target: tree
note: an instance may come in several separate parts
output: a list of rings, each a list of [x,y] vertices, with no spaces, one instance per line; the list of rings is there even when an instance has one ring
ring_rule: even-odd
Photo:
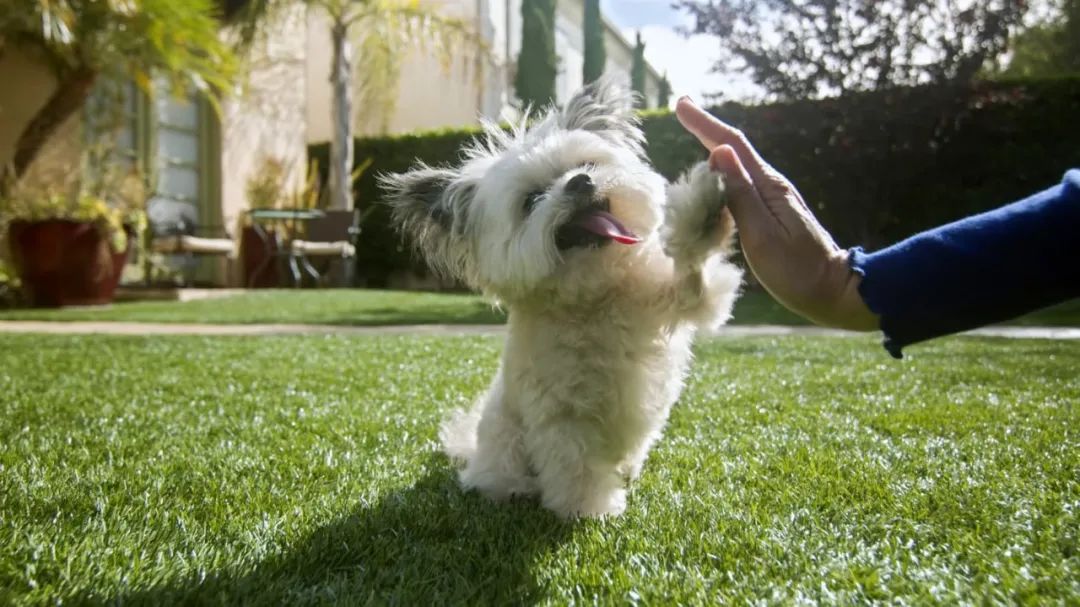
[[[422,4],[420,0],[226,0],[231,3],[243,2],[244,25],[238,28],[244,40],[267,33],[261,26],[275,9],[301,2],[324,11],[329,18],[332,55],[329,77],[332,87],[331,112],[333,127],[327,186],[329,209],[351,209],[353,205],[351,184],[354,172],[354,149],[353,130],[357,106],[364,107],[363,119],[379,119],[384,130],[397,100],[402,59],[409,49],[417,47],[435,52],[446,68],[464,46],[481,54],[485,47],[472,28],[462,20],[443,15],[438,7]],[[354,48],[359,50],[360,61],[353,61]]]
[[[658,86],[657,107],[660,108],[668,108],[672,91],[670,82],[666,73],[665,73]]]
[[[675,5],[687,11],[695,22],[690,32],[718,35],[722,54],[714,69],[725,72],[730,66],[747,72],[753,80],[778,99],[811,98],[914,84],[970,81],[988,61],[997,57],[1006,47],[1011,32],[1019,23],[1028,5],[1026,0],[678,0]]]
[[[521,8],[522,20],[522,45],[518,59],[515,80],[515,89],[518,97],[525,105],[539,108],[554,103],[556,96],[555,86],[558,60],[555,50],[554,26],[555,18],[555,0],[522,0]]]
[[[166,78],[174,89],[199,92],[214,100],[230,89],[237,63],[233,52],[220,36],[217,5],[209,0],[129,0],[125,1],[41,0],[22,0],[8,5],[0,14],[0,56],[14,49],[41,60],[55,77],[56,86],[44,104],[20,131],[10,166],[5,169],[15,180],[24,175],[49,139],[64,122],[83,108],[98,82],[105,78],[132,79],[142,88],[149,91],[153,77]]]
[[[647,73],[644,55],[645,45],[641,37],[640,31],[636,36],[636,42],[633,52],[631,70],[631,88],[636,94],[636,102],[640,108],[647,105],[646,92],[646,75]]]
[[[584,51],[583,82],[587,84],[599,79],[605,70],[606,56],[604,37],[604,27],[601,16],[599,0],[585,0],[584,15]]]
[[[333,91],[332,104],[333,129],[329,171],[329,209],[349,209],[353,207],[352,187],[353,155],[353,93],[357,95],[359,104],[372,113],[383,117],[383,126],[396,101],[402,58],[410,47],[430,44],[447,66],[451,60],[453,49],[475,39],[473,32],[462,20],[441,15],[437,7],[423,6],[416,0],[310,0],[312,4],[322,7],[329,15],[333,55],[330,77]],[[352,54],[354,44],[360,51],[363,60],[353,65]]]
[[[1012,55],[1006,68],[1000,73],[1005,76],[1018,77],[1040,77],[1080,73],[1080,0],[1065,0],[1055,7],[1052,19],[1028,28],[1016,35],[1012,42]]]

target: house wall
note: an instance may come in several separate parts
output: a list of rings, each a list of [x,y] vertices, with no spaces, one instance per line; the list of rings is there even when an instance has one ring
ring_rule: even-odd
[[[433,52],[421,47],[411,50],[402,63],[396,106],[388,115],[375,109],[354,105],[354,132],[360,135],[387,132],[401,132],[472,123],[482,111],[484,89],[481,84],[485,72],[479,68],[467,49],[463,49],[449,66],[443,65]],[[307,15],[306,82],[308,105],[306,115],[308,142],[328,141],[332,135],[331,90],[329,78],[333,55],[330,34],[330,20],[322,9],[313,6]],[[426,0],[425,4],[439,6],[444,14],[456,16],[471,23],[478,23],[476,0]],[[354,51],[353,62],[362,62],[364,58]]]
[[[302,11],[294,11],[272,27],[272,33],[252,50],[248,84],[221,104],[220,127],[220,196],[222,225],[231,231],[244,208],[248,208],[245,193],[247,180],[267,156],[278,156],[291,164],[285,188],[295,190],[302,186],[306,168],[305,110],[306,96],[304,88],[296,84],[304,82],[306,30]],[[14,82],[19,86],[0,88],[0,163],[5,165],[12,160],[17,139],[26,124],[45,102],[56,85],[46,65],[12,47],[0,56],[0,82]],[[77,170],[81,142],[81,111],[67,121],[49,141],[25,179],[55,181],[56,171]]]
[[[635,41],[627,38],[612,24],[605,21],[605,35],[606,71],[618,74],[629,86],[631,77],[630,73],[633,62],[633,52]],[[652,108],[656,106],[661,78],[660,74],[647,62],[646,67],[645,90],[645,107]]]
[[[556,101],[561,104],[568,100],[583,83],[584,45],[583,3],[577,0],[565,0],[557,4],[555,43],[559,60],[556,81]]]
[[[275,157],[285,161],[289,168],[283,187],[290,193],[303,187],[306,171],[306,122],[307,91],[304,85],[306,67],[305,58],[308,34],[304,7],[289,8],[276,22],[270,24],[266,35],[255,44],[247,58],[249,66],[245,85],[221,104],[220,129],[221,205],[223,225],[236,235],[234,228],[249,205],[246,199],[246,183],[267,158]]]
[[[560,57],[560,66],[557,84],[557,98],[560,103],[567,101],[583,84],[584,44],[583,34],[584,26],[584,0],[561,0],[558,4],[556,47]],[[626,39],[613,24],[605,18],[603,23],[606,61],[604,73],[613,74],[630,86],[630,75],[633,59],[634,40]],[[651,108],[655,105],[660,77],[653,67],[647,64],[646,75],[646,106]]]
[[[355,107],[358,133],[402,132],[442,127],[447,125],[472,123],[483,110],[483,67],[477,63],[478,54],[474,48],[453,48],[453,60],[447,65],[420,40],[420,45],[410,51],[402,66],[395,107],[385,118],[385,129],[382,115],[377,112],[367,114],[368,108]],[[481,31],[488,29],[480,20],[482,13],[477,13],[484,3],[473,0],[425,0],[425,4],[435,7],[444,15],[461,19]]]
[[[583,84],[584,42],[583,36],[584,20],[584,0],[560,0],[556,6],[556,49],[559,56],[559,66],[556,81],[556,101],[564,104]],[[513,84],[513,71],[521,46],[521,0],[490,0],[489,4],[493,16],[492,21],[498,24],[492,46],[496,51],[495,59],[499,66],[499,70],[504,76],[499,84],[501,97],[505,105],[517,104]],[[605,71],[616,75],[625,81],[627,87],[630,83],[630,72],[633,60],[633,42],[624,37],[617,27],[605,18],[604,22],[606,62]],[[647,64],[646,87],[647,102],[650,107],[655,104],[660,79],[660,75],[652,66]]]
[[[456,61],[448,70],[431,54],[416,49],[403,61],[396,108],[383,122],[382,117],[364,113],[365,108],[356,108],[356,134],[398,133],[443,127],[475,124],[479,115],[495,120],[514,118],[517,114],[513,84],[515,63],[521,44],[521,0],[424,0],[428,4],[439,5],[445,13],[458,16],[474,24],[488,45],[489,55],[479,62],[462,52],[466,59]],[[307,75],[307,141],[312,142],[328,141],[331,135],[329,71],[332,57],[328,19],[314,8],[308,15]],[[557,5],[556,44],[560,62],[556,83],[557,102],[563,103],[582,85],[583,47],[583,0],[561,0]],[[623,75],[628,86],[633,47],[610,23],[606,23],[607,70]],[[659,75],[650,67],[647,78],[647,102],[655,104]]]
[[[0,88],[0,167],[5,167],[13,160],[16,144],[22,130],[46,102],[56,87],[56,82],[46,64],[15,47],[8,47],[0,56],[0,82],[17,84]],[[58,129],[39,154],[24,178],[28,183],[56,183],[58,173],[66,173],[71,170],[78,170],[81,127],[81,113],[76,113]]]
[[[247,182],[266,157],[275,156],[287,161],[289,168],[283,188],[291,192],[303,186],[306,168],[306,91],[304,87],[307,32],[303,7],[284,13],[280,20],[271,24],[268,35],[251,50],[246,84],[239,84],[235,93],[220,104],[220,114],[213,117],[199,154],[206,154],[208,173],[200,176],[206,181],[204,208],[199,221],[205,226],[223,228],[233,236],[238,236],[237,225],[248,205],[245,193]],[[7,48],[0,56],[0,81],[18,84],[0,89],[0,162],[5,165],[11,161],[18,135],[56,87],[47,66],[15,48]],[[76,112],[49,141],[24,178],[31,183],[60,184],[63,176],[79,170],[80,153],[83,147],[82,122],[84,112]],[[208,272],[199,274],[220,281],[225,277],[223,259],[207,259],[203,264]]]

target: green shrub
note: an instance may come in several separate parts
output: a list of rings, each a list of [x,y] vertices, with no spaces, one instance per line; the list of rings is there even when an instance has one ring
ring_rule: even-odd
[[[358,280],[366,286],[384,287],[390,272],[410,268],[423,273],[424,267],[419,260],[413,258],[411,250],[389,223],[388,207],[380,204],[381,192],[377,183],[379,174],[406,171],[420,160],[436,166],[451,163],[459,157],[461,148],[481,132],[474,128],[423,132],[399,136],[358,138],[355,147],[356,165],[371,159],[373,164],[355,181],[354,192],[357,208],[370,210],[362,225],[356,259]],[[309,160],[316,161],[324,183],[326,178],[326,169],[329,165],[329,143],[309,146]]]
[[[1066,169],[1080,163],[1080,78],[1035,81],[987,83],[970,87],[924,87],[858,95],[845,98],[750,107],[728,104],[712,109],[715,114],[744,130],[766,159],[796,184],[807,202],[842,246],[881,246],[941,223],[1004,204],[1057,183]],[[475,128],[356,140],[357,163],[372,157],[374,164],[356,184],[357,203],[363,207],[378,202],[377,174],[406,170],[418,160],[435,165],[457,163],[462,145],[478,134]],[[643,113],[648,155],[659,173],[670,179],[707,155],[669,111]],[[387,222],[386,208],[379,208],[365,220],[358,259],[360,275],[371,285],[381,285],[392,270],[420,267]],[[326,166],[327,145],[319,144],[309,150],[320,166]]]

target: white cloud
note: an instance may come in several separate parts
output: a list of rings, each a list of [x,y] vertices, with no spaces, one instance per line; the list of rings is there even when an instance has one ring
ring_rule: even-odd
[[[718,74],[711,71],[718,53],[718,46],[715,38],[703,35],[696,35],[688,38],[678,33],[669,26],[657,25],[647,25],[640,28],[645,47],[646,59],[661,73],[667,73],[673,89],[672,104],[682,95],[688,95],[702,103],[706,94],[723,93],[725,99],[746,99],[758,96],[760,91],[748,78],[741,74]],[[627,29],[624,33],[633,41],[635,30]]]

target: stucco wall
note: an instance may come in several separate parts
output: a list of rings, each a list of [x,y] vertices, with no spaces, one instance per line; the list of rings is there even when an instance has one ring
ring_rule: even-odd
[[[328,19],[321,11],[314,7],[309,9],[305,18],[307,23],[305,38],[305,78],[304,82],[307,104],[306,111],[306,140],[310,142],[327,141],[331,136],[331,90],[329,79],[332,58]]]
[[[420,42],[402,63],[396,107],[386,116],[369,108],[354,106],[354,126],[356,134],[373,134],[381,132],[385,121],[387,132],[395,133],[415,130],[473,123],[484,109],[485,99],[484,80],[490,76],[490,68],[479,68],[469,49],[462,49],[449,67],[445,66]],[[331,136],[331,91],[329,76],[332,60],[332,47],[329,33],[330,21],[322,10],[314,8],[309,11],[307,19],[308,28],[306,68],[307,110],[307,141],[328,141]],[[438,6],[444,14],[455,16],[477,25],[476,0],[426,0],[425,4]],[[354,50],[353,62],[362,66],[363,56]]]
[[[9,47],[0,56],[0,82],[10,84],[0,88],[0,166],[7,166],[13,159],[16,142],[25,127],[46,102],[57,85],[47,65],[14,47]],[[80,146],[81,114],[77,113],[62,125],[44,147],[30,168],[24,179],[29,182],[36,183],[55,181],[57,171],[77,170]]]
[[[247,181],[267,157],[277,157],[286,162],[290,168],[284,188],[291,192],[303,186],[306,167],[306,118],[307,92],[305,88],[305,59],[307,32],[304,8],[299,6],[290,9],[277,21],[271,24],[267,35],[254,46],[248,59],[249,67],[246,85],[233,97],[222,103],[221,124],[221,202],[224,225],[231,230],[248,204],[245,193]]]
[[[630,85],[630,75],[633,59],[634,40],[623,37],[621,33],[616,33],[614,26],[607,24],[605,31],[605,49],[607,58],[606,70],[617,74],[625,79],[626,85]],[[646,71],[645,87],[646,107],[651,108],[655,107],[659,90],[660,77],[651,66]]]
[[[426,0],[427,4],[439,5],[444,12],[464,18],[478,27],[489,47],[489,54],[478,71],[475,60],[457,61],[448,72],[429,54],[415,49],[403,63],[396,108],[387,121],[387,132],[398,133],[424,129],[475,124],[479,115],[497,120],[514,114],[513,67],[520,49],[521,0]],[[327,141],[331,135],[329,70],[332,57],[328,21],[320,11],[311,10],[308,17],[307,68],[307,141],[313,142]],[[558,102],[564,102],[582,85],[583,43],[582,36],[583,0],[561,0],[557,5],[556,41],[560,62],[556,85]],[[605,24],[605,40],[608,59],[607,70],[622,75],[628,86],[633,44],[625,39],[609,24]],[[356,133],[372,134],[380,131],[381,119],[362,115],[365,109],[357,107]],[[648,105],[655,105],[659,76],[650,68],[646,84]],[[353,60],[359,62],[364,58],[357,56]]]

